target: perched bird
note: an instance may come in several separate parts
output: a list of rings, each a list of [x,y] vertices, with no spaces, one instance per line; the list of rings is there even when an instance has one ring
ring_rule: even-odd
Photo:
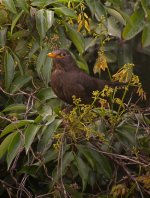
[[[116,82],[112,82],[104,80],[102,80],[90,76],[79,68],[71,55],[68,50],[63,49],[59,49],[61,50],[56,50],[48,54],[49,57],[53,58],[53,67],[51,77],[51,86],[53,90],[58,97],[65,102],[69,104],[73,104],[73,101],[72,96],[75,95],[76,97],[81,99],[82,103],[87,104],[92,103],[93,99],[92,98],[92,92],[97,90],[102,91],[106,84],[107,85],[113,88],[117,86],[118,87],[122,87],[124,83]]]

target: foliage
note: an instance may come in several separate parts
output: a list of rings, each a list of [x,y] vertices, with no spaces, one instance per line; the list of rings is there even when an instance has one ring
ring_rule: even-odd
[[[75,0],[41,0],[1,0],[0,5],[0,102],[0,130],[0,162],[1,168],[0,173],[0,195],[10,197],[81,197],[129,197],[138,196],[145,197],[149,195],[150,184],[149,179],[149,157],[150,153],[149,118],[145,111],[135,105],[125,104],[124,98],[130,85],[138,86],[139,95],[146,98],[138,77],[133,72],[133,63],[135,54],[145,54],[150,55],[149,47],[150,43],[149,33],[150,13],[150,4],[147,0],[129,1],[109,0],[105,1]],[[52,64],[52,60],[47,57],[47,52],[57,48],[68,48],[81,68],[87,72],[92,72],[87,63],[95,64],[94,71],[103,77],[103,71],[107,71],[110,79],[128,83],[120,100],[117,95],[118,90],[113,90],[107,87],[100,93],[93,92],[93,102],[90,106],[82,104],[79,99],[74,98],[75,108],[61,110],[62,103],[56,98],[49,85]],[[98,57],[91,55],[98,50]],[[119,66],[119,71],[113,75],[112,74]],[[96,106],[97,102],[101,104],[101,108]]]

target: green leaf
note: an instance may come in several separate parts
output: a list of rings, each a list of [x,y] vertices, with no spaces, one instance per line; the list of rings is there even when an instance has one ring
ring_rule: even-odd
[[[36,27],[41,38],[42,40],[46,35],[46,19],[44,15],[44,10],[42,9],[37,11],[35,16],[36,22]]]
[[[149,14],[150,10],[150,1],[146,0],[141,0],[141,4],[143,9],[145,13],[145,18],[147,18]]]
[[[144,27],[142,35],[142,46],[145,47],[146,47],[150,45],[150,24],[148,24],[148,25]]]
[[[45,153],[44,158],[44,163],[47,163],[56,159],[57,159],[58,155],[58,150],[49,150]]]
[[[107,158],[100,154],[96,151],[94,151],[90,148],[86,147],[82,145],[76,145],[78,149],[84,156],[87,160],[94,170],[96,170],[99,174],[103,174],[105,177],[110,178],[112,175],[112,170],[110,164],[110,163],[107,159]]]
[[[15,0],[16,6],[20,8],[27,13],[29,13],[28,9],[28,5],[26,0]]]
[[[14,80],[10,88],[10,92],[12,93],[16,93],[18,91],[24,86],[32,80],[32,76],[17,76]]]
[[[56,98],[56,96],[53,91],[52,88],[44,88],[42,89],[41,89],[37,95],[38,98],[42,101],[44,101],[52,98]]]
[[[53,63],[52,59],[48,57],[46,57],[45,63],[44,63],[42,68],[41,71],[43,81],[46,87],[47,85],[48,87],[48,84],[50,81],[51,72]]]
[[[36,27],[41,38],[42,40],[46,35],[47,31],[50,29],[53,24],[54,20],[54,12],[50,10],[46,10],[42,9],[37,11],[35,16],[36,20]]]
[[[13,80],[14,76],[15,67],[15,63],[12,56],[7,52],[9,51],[6,51],[5,56],[4,66],[5,76],[5,84],[6,90],[8,90]]]
[[[19,154],[21,143],[20,133],[19,132],[15,134],[10,143],[8,148],[7,159],[7,163],[8,169],[9,169],[12,162],[16,156],[18,154]]]
[[[47,58],[48,51],[48,47],[44,47],[46,48],[42,49],[37,59],[36,67],[38,75],[40,76],[38,77],[42,77],[42,72],[41,72],[43,65],[44,65]]]
[[[109,35],[119,38],[121,38],[121,31],[116,21],[113,17],[109,17],[107,20],[108,24],[108,31]]]
[[[14,2],[13,0],[3,0],[3,2],[6,8],[7,9],[11,12],[15,14],[17,13]]]
[[[7,111],[16,112],[25,112],[26,110],[26,105],[22,104],[12,104],[8,106],[1,112],[9,112]]]
[[[0,30],[0,47],[4,47],[6,42],[6,38],[7,28],[3,28],[1,29]]]
[[[79,173],[80,178],[81,176],[82,182],[82,191],[84,191],[87,185],[89,173],[90,169],[87,163],[84,162],[83,159],[78,156],[76,158],[78,171]]]
[[[66,32],[69,37],[73,43],[76,47],[78,51],[82,54],[84,52],[85,48],[84,40],[80,33],[78,32],[69,25],[67,24],[65,24],[66,28]]]
[[[22,10],[14,19],[12,22],[11,27],[11,36],[13,31],[13,30],[15,26],[20,18],[24,11]]]
[[[52,124],[51,122],[47,127],[46,125],[43,129],[43,135],[38,144],[38,150],[43,153],[48,150],[50,143],[51,145],[52,138],[57,129],[60,125],[62,122],[63,121],[59,119],[55,119],[55,117],[52,118],[55,120],[52,120]]]
[[[74,156],[72,151],[68,152],[66,152],[62,160],[62,165],[61,169],[62,177],[66,172],[67,168],[74,159]]]
[[[136,138],[136,127],[124,124],[123,125],[118,127],[117,129],[116,127],[116,133],[117,137],[124,146],[126,146],[126,148],[130,149],[137,145]]]
[[[92,15],[96,15],[95,16],[98,21],[100,21],[101,17],[104,16],[106,17],[106,12],[105,8],[101,2],[100,1],[92,0],[94,1],[89,0],[85,0],[85,1],[88,6],[90,10]]]
[[[112,16],[118,21],[122,24],[125,25],[126,23],[126,22],[123,17],[117,10],[110,8],[107,7],[106,9],[108,13]]]
[[[62,7],[56,7],[52,9],[56,12],[54,13],[58,14],[59,16],[63,15],[61,16],[70,17],[76,19],[77,17],[76,13],[72,10],[64,6]]]
[[[2,158],[8,149],[9,146],[11,141],[16,134],[18,132],[14,132],[16,133],[9,134],[3,141],[0,145],[0,160]]]
[[[48,31],[52,26],[54,22],[54,11],[50,10],[45,10],[46,26],[46,30]]]
[[[23,166],[23,168],[18,172],[19,174],[22,173],[26,173],[28,175],[32,175],[30,176],[35,177],[35,175],[37,172],[39,168],[39,166],[35,165],[32,165],[28,166]]]
[[[41,126],[42,125],[30,124],[25,131],[25,145],[26,153],[28,153],[30,147],[33,141],[35,136],[39,130]]]
[[[140,10],[135,11],[131,16],[129,21],[127,23],[123,31],[122,35],[123,39],[127,40],[131,39],[137,35],[138,33],[142,31],[145,25],[145,18],[144,11],[142,9],[138,9]]]
[[[0,138],[8,134],[9,133],[15,131],[13,130],[17,130],[22,127],[26,125],[27,124],[35,122],[32,120],[20,120],[14,123],[12,123],[6,126],[3,130],[0,135]]]
[[[38,42],[36,41],[35,41],[32,46],[29,53],[29,59],[32,58],[33,55],[39,48],[40,47]]]
[[[32,6],[36,6],[42,8],[47,6],[51,4],[54,4],[55,6],[55,3],[68,3],[68,0],[31,0],[31,4]],[[79,2],[82,0],[71,0],[71,2]]]

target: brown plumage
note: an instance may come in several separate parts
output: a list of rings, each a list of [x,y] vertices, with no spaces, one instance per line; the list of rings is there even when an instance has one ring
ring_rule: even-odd
[[[91,103],[93,101],[92,96],[92,92],[97,90],[102,91],[106,84],[107,85],[113,88],[117,86],[118,87],[122,86],[124,84],[117,82],[112,82],[104,80],[101,80],[90,76],[86,73],[79,69],[71,55],[67,50],[61,49],[63,50],[56,50],[51,53],[48,54],[49,57],[53,58],[53,68],[51,76],[51,86],[56,95],[62,100],[68,103],[68,104],[72,104],[73,103],[72,96],[75,95],[76,97],[81,99],[82,103],[87,104],[87,103]]]

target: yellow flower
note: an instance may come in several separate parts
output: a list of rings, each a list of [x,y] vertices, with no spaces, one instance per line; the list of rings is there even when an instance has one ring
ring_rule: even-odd
[[[105,71],[106,68],[108,68],[107,61],[106,57],[103,52],[101,52],[98,57],[95,65],[93,71],[95,73],[100,73],[101,70]]]

